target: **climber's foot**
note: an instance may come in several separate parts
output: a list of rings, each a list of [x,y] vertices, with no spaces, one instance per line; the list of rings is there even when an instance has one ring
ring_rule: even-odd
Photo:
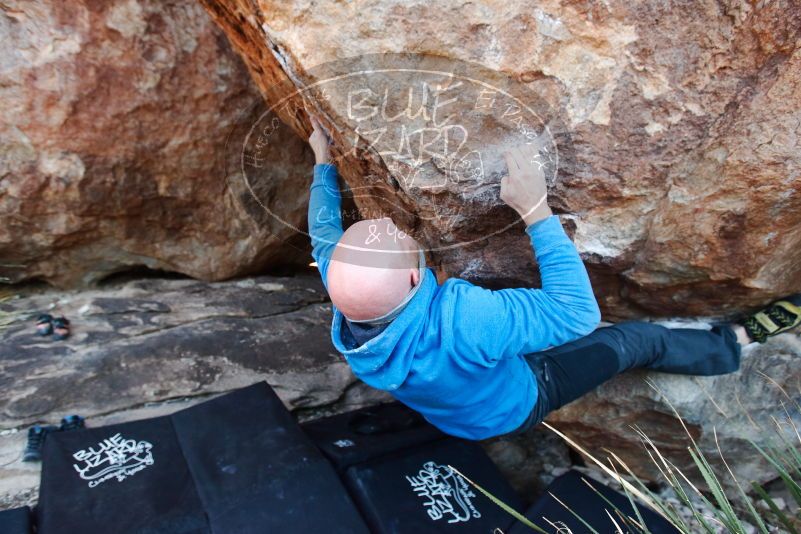
[[[739,322],[745,329],[749,337],[755,342],[764,343],[768,338],[801,325],[801,293],[776,301],[765,308]]]

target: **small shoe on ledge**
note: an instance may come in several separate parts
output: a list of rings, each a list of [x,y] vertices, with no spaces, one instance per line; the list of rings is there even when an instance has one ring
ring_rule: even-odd
[[[22,462],[32,462],[41,461],[44,442],[48,434],[58,431],[60,428],[52,425],[35,425],[29,429],[26,446],[23,455]]]
[[[52,325],[53,317],[49,314],[45,313],[38,316],[36,322],[36,331],[37,335],[42,336],[49,336],[53,331],[53,323]]]
[[[801,293],[774,302],[765,308],[747,317],[738,323],[744,327],[749,337],[755,342],[764,343],[768,338],[789,330],[801,325]]]
[[[64,317],[59,317],[54,319],[52,323],[53,327],[53,339],[57,341],[61,341],[67,339],[70,335],[69,320]]]
[[[69,415],[62,418],[61,423],[59,429],[61,431],[68,431],[81,429],[85,428],[85,423],[84,418],[78,415]]]

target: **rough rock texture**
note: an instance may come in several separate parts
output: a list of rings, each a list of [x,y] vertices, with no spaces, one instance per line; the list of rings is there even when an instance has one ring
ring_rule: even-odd
[[[266,379],[289,408],[302,416],[353,409],[388,399],[385,395],[362,384],[351,373],[347,364],[329,343],[330,307],[317,275],[301,275],[294,277],[262,277],[211,284],[189,280],[148,279],[120,282],[91,291],[32,295],[0,304],[3,321],[14,320],[0,332],[0,497],[0,509],[35,499],[39,466],[19,462],[28,426],[36,421],[57,424],[62,416],[75,412],[87,417],[87,425],[97,426],[171,412],[214,395]],[[72,320],[72,336],[62,343],[33,335],[33,316],[47,308]]]
[[[235,162],[243,136],[260,109],[251,107],[261,100],[241,62],[205,11],[193,1],[116,0],[107,2],[37,0],[4,2],[0,7],[0,100],[3,110],[0,120],[0,282],[39,278],[62,286],[81,285],[135,265],[180,272],[202,279],[220,279],[257,270],[273,264],[309,258],[302,247],[283,242],[297,234],[266,214],[243,186]],[[259,198],[294,225],[305,221],[305,194],[311,155],[303,142],[291,135],[271,145],[253,187]]]
[[[558,169],[551,187],[552,201],[574,229],[575,240],[591,270],[607,317],[650,315],[726,314],[801,289],[801,154],[799,148],[801,85],[801,6],[796,2],[660,2],[480,2],[410,3],[397,0],[371,0],[321,5],[307,0],[201,0],[244,58],[259,87],[272,104],[331,75],[351,72],[360,66],[398,64],[395,58],[362,62],[342,58],[399,52],[440,55],[459,69],[460,61],[472,62],[482,78],[515,84],[545,123],[560,124]],[[501,232],[515,217],[497,198],[499,150],[522,140],[511,128],[471,109],[475,99],[466,98],[448,108],[471,135],[466,148],[481,151],[485,172],[480,179],[468,176],[438,188],[447,171],[423,155],[415,185],[403,177],[409,166],[398,169],[398,153],[390,150],[402,136],[399,123],[360,121],[347,108],[347,93],[366,88],[404,90],[425,78],[419,75],[385,84],[381,76],[352,78],[318,87],[327,92],[315,105],[333,135],[342,173],[352,189],[370,189],[355,200],[364,213],[387,213],[434,248],[500,232],[479,242],[430,252],[441,273],[500,285],[532,283],[530,251],[520,224]],[[304,114],[296,105],[280,107],[277,112],[296,132],[304,132]],[[389,126],[382,141],[370,150],[370,127]],[[405,93],[393,96],[395,106],[405,105]],[[421,127],[420,121],[406,120],[406,126]],[[360,125],[356,151],[352,140]]]
[[[429,260],[443,276],[463,276],[489,286],[533,283],[531,253],[527,237],[498,196],[501,149],[535,139],[549,180],[552,205],[560,212],[588,266],[606,318],[735,314],[801,288],[801,6],[796,2],[594,2],[582,1],[429,3],[376,0],[320,4],[306,0],[201,0],[238,50],[266,98],[284,122],[297,132],[309,132],[301,105],[312,106],[332,136],[337,163],[363,216],[390,215],[429,248]],[[743,440],[765,436],[751,428],[744,410],[765,426],[779,404],[780,394],[755,372],[759,369],[796,394],[801,368],[797,338],[789,335],[753,352],[739,374],[717,379],[655,377],[707,451],[714,454],[713,427],[743,480],[771,477]],[[617,451],[643,475],[658,476],[630,425],[641,425],[669,455],[684,454],[686,444],[667,404],[659,400],[638,374],[617,380],[552,418],[596,453],[603,445]],[[397,66],[416,71],[410,75],[375,71]],[[437,97],[454,100],[440,109]]]
[[[300,276],[285,278],[264,277],[211,284],[189,280],[146,279],[85,292],[58,294],[49,293],[11,301],[2,308],[20,318],[2,334],[0,384],[4,392],[0,405],[0,428],[28,425],[51,413],[78,413],[91,416],[167,399],[226,391],[266,379],[290,408],[314,407],[336,402],[356,381],[345,362],[329,343],[330,307],[317,276]],[[72,320],[72,336],[62,343],[32,335],[30,314],[52,308],[51,314],[63,314]]]

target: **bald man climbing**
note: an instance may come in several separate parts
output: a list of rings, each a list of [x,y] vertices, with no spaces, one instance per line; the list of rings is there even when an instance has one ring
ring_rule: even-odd
[[[541,274],[542,289],[509,289],[490,291],[453,277],[438,285],[434,272],[426,268],[422,247],[387,218],[359,221],[343,233],[337,172],[329,158],[329,142],[318,121],[312,118],[314,130],[309,140],[316,157],[309,207],[309,226],[314,256],[333,305],[332,340],[358,377],[367,384],[390,393],[446,433],[472,439],[481,439],[512,432],[521,432],[542,421],[548,413],[580,397],[617,374],[635,368],[689,375],[718,375],[738,370],[742,345],[758,342],[801,325],[801,294],[781,300],[736,324],[720,324],[708,330],[672,329],[645,322],[627,322],[594,330],[601,317],[580,257],[548,206],[544,175],[522,149],[513,149],[505,155],[509,173],[501,182],[501,198],[521,215],[532,243]]]
[[[314,130],[309,140],[316,158],[310,196],[309,225],[315,259],[334,308],[332,337],[335,347],[344,355],[356,375],[369,385],[387,391],[448,434],[477,439],[511,432],[527,419],[538,393],[531,370],[522,355],[568,342],[593,331],[601,317],[582,261],[546,202],[546,186],[543,174],[528,162],[522,150],[514,149],[505,155],[511,172],[501,183],[501,197],[522,215],[540,266],[542,289],[507,289],[493,292],[454,277],[439,285],[433,272],[425,267],[425,258],[419,243],[398,229],[389,218],[365,220],[355,223],[343,233],[340,212],[340,198],[336,167],[330,164],[329,141],[316,119],[312,119]]]

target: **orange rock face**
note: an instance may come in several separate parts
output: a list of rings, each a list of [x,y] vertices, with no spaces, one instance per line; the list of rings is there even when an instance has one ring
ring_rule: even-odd
[[[390,106],[402,106],[402,88],[442,82],[417,74],[394,80],[350,78],[328,83],[332,76],[350,74],[360,67],[391,66],[401,60],[387,54],[403,52],[479,76],[495,88],[504,87],[534,109],[543,125],[551,126],[559,162],[551,161],[551,201],[571,233],[591,272],[606,317],[732,314],[801,288],[801,50],[801,8],[796,2],[697,4],[578,2],[527,2],[413,3],[389,0],[335,3],[324,7],[315,2],[201,0],[238,50],[269,104],[292,103],[276,110],[281,119],[299,134],[309,133],[297,90],[322,118],[334,140],[339,167],[364,215],[386,214],[428,245],[430,262],[445,276],[461,276],[486,285],[503,286],[535,283],[534,268],[527,237],[498,197],[500,151],[522,141],[499,108],[493,118],[476,112],[477,91],[451,109],[470,139],[456,159],[439,156],[400,164],[398,141],[428,125],[417,116],[403,126],[360,119],[347,104],[360,89],[373,89],[371,104],[381,104],[382,87],[396,90]],[[448,182],[455,161],[472,170],[481,167],[480,179],[468,173]],[[381,143],[369,133],[385,126]],[[480,163],[470,163],[468,154],[480,152]]]
[[[648,316],[733,315],[787,293],[801,292],[801,7],[797,2],[682,2],[544,1],[410,2],[395,0],[316,2],[309,0],[201,0],[228,36],[278,117],[296,132],[308,135],[305,106],[314,109],[333,139],[336,162],[363,217],[389,216],[426,246],[428,259],[442,277],[462,276],[489,287],[536,284],[530,244],[514,212],[500,201],[498,186],[505,171],[499,160],[502,149],[535,140],[549,181],[551,202],[571,234],[589,269],[606,320]],[[690,442],[671,408],[680,411],[693,438],[727,481],[725,466],[717,462],[719,445],[739,480],[767,481],[776,474],[756,455],[748,440],[763,443],[782,392],[769,381],[793,391],[799,378],[798,335],[785,334],[764,346],[749,349],[737,374],[705,378],[650,374],[659,394],[644,381],[643,373],[628,373],[551,415],[550,420],[602,459],[614,450],[636,473],[655,480],[661,477],[631,425],[644,430],[660,450],[690,477],[703,484],[686,451]]]
[[[37,277],[62,286],[80,285],[135,266],[181,272],[201,279],[221,279],[308,255],[284,242],[296,234],[269,218],[244,189],[225,146],[250,111],[261,100],[241,62],[203,8],[190,0],[166,3],[146,0],[72,1],[5,2],[0,8],[0,100],[4,106],[0,126],[0,281],[13,282]],[[270,205],[297,225],[305,220],[305,185],[311,160],[304,143],[292,136],[272,147],[261,172],[266,181],[256,189],[268,199],[279,189],[288,194]]]

